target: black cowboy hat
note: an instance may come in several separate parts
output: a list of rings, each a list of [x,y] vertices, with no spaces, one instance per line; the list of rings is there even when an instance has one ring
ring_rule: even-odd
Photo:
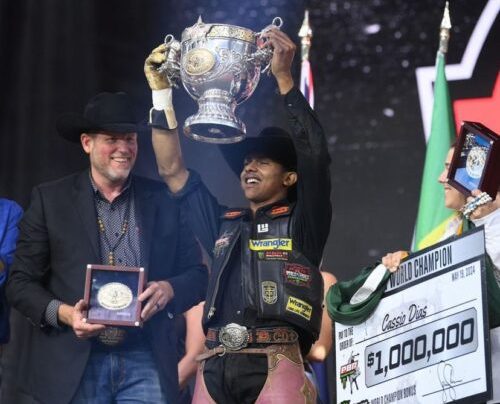
[[[134,109],[134,105],[130,96],[123,92],[114,93],[104,92],[93,97],[87,104],[83,114],[71,113],[67,113],[60,116],[56,123],[56,127],[60,135],[64,138],[72,142],[79,142],[82,133],[96,133],[101,131],[115,133],[130,133],[137,132],[142,128],[137,124]]]
[[[287,171],[296,171],[297,160],[295,148],[289,133],[283,129],[278,127],[266,127],[257,136],[251,137],[247,137],[242,141],[238,143],[219,146],[226,161],[234,173],[239,177],[243,169],[244,163],[244,159],[249,155],[253,154],[262,155],[282,165]]]

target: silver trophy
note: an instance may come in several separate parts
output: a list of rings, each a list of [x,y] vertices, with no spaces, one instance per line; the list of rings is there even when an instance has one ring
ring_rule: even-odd
[[[222,144],[239,142],[243,139],[246,132],[245,124],[235,115],[235,107],[251,96],[257,85],[261,73],[269,69],[273,53],[272,49],[264,45],[262,34],[271,27],[281,28],[283,19],[275,17],[271,24],[258,33],[238,26],[222,24],[205,24],[200,17],[197,23],[183,31],[180,44],[172,35],[166,35],[167,55],[165,63],[160,67],[160,71],[164,72],[173,86],[177,87],[179,78],[188,93],[198,102],[199,108],[197,113],[188,117],[183,125],[184,133],[193,139],[205,142]]]

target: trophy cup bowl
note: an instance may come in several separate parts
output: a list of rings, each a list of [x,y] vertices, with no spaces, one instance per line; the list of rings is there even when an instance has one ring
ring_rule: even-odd
[[[174,86],[179,79],[191,97],[198,101],[198,112],[186,119],[183,129],[187,136],[199,141],[221,144],[240,142],[246,134],[245,124],[235,115],[236,106],[250,97],[258,84],[262,67],[268,65],[263,71],[268,68],[272,57],[272,50],[268,47],[258,46],[261,34],[273,26],[279,28],[283,25],[281,18],[276,17],[272,24],[259,33],[238,26],[223,24],[206,24],[199,19],[197,23],[183,31],[180,45],[171,34],[166,36],[165,41],[168,49],[167,60],[160,69],[165,72]]]

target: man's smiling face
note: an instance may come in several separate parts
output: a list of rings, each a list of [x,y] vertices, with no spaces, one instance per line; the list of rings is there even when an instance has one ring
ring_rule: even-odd
[[[288,171],[279,163],[269,158],[262,154],[258,153],[256,154],[249,154],[244,161],[244,166],[240,176],[240,182],[246,198],[253,204],[263,206],[277,201],[286,197],[288,188],[296,182],[296,173]]]
[[[81,138],[82,145],[86,153],[89,154],[93,179],[97,182],[103,182],[107,184],[113,185],[124,183],[128,177],[135,163],[138,149],[136,133],[126,133],[122,134],[110,133],[98,133],[96,134],[83,134]]]

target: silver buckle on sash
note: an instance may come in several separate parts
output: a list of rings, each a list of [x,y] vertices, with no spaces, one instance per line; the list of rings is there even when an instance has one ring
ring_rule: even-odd
[[[219,342],[228,350],[239,350],[246,347],[248,344],[249,338],[250,336],[246,328],[235,323],[231,323],[219,329]]]

